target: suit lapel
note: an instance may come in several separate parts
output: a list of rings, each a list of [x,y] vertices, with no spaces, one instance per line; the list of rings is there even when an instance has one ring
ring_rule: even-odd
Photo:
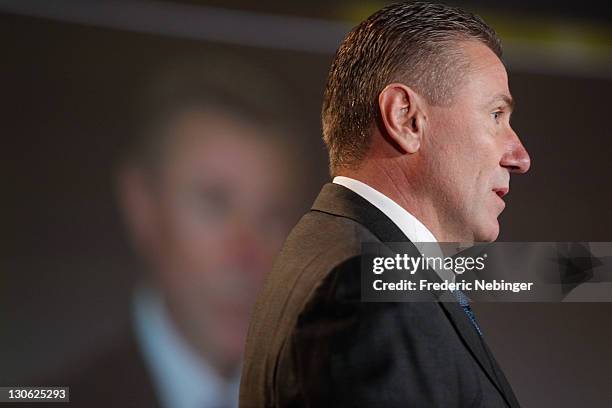
[[[322,189],[311,209],[322,212],[351,219],[363,225],[383,243],[399,242],[412,243],[402,232],[396,224],[381,211],[362,197],[351,190],[341,185],[328,183]],[[505,380],[499,379],[495,369],[496,363],[487,351],[486,346],[467,317],[463,310],[456,301],[453,295],[448,292],[438,292],[436,297],[440,299],[439,304],[457,332],[459,336],[478,364],[511,408],[517,405],[511,390],[500,370],[501,377]],[[432,278],[440,280],[434,272]],[[419,250],[412,244],[413,250]]]
[[[511,386],[506,378],[490,350],[485,342],[483,342],[483,346],[486,352],[489,356],[492,364],[493,365],[493,369],[499,384],[504,391],[505,396],[507,401],[511,407],[515,407],[519,408],[520,406],[513,391]]]
[[[515,400],[509,385],[505,388],[500,378],[505,378],[500,370],[501,377],[498,374],[498,370],[494,369],[497,365],[492,355],[487,351],[486,346],[481,336],[479,336],[460,305],[455,301],[452,294],[446,292],[440,299],[439,304],[442,308],[461,338],[464,343],[493,384],[503,397],[510,407],[518,406],[510,402]]]

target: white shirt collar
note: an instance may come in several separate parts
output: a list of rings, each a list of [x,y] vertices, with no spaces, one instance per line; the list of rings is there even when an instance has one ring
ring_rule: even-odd
[[[441,249],[438,245],[432,245],[428,243],[439,243],[433,234],[425,225],[409,212],[387,196],[368,185],[358,180],[343,176],[337,176],[333,178],[333,183],[341,185],[351,190],[365,199],[377,208],[387,216],[417,248],[423,255],[430,256],[443,257]],[[455,281],[455,277],[453,273],[446,270],[436,270],[437,274],[444,280]]]
[[[229,384],[220,377],[209,364],[202,360],[178,333],[159,296],[155,291],[147,287],[140,287],[136,291],[133,301],[133,319],[137,340],[157,391],[162,407],[169,408],[198,408],[210,406],[238,406],[239,371]]]
[[[408,239],[414,243],[425,242],[437,242],[435,236],[430,232],[428,228],[409,212],[387,196],[366,184],[360,181],[344,176],[337,176],[333,179],[333,183],[343,185],[359,195],[365,199],[380,210],[392,220],[400,229]]]

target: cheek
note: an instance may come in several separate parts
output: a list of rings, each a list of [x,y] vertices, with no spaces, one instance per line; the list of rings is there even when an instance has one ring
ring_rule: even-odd
[[[448,160],[445,168],[441,169],[440,178],[443,184],[443,188],[452,207],[460,213],[469,214],[469,218],[477,215],[487,203],[490,198],[486,194],[489,189],[489,176],[490,172],[480,168],[477,156],[456,155]]]
[[[439,183],[448,196],[447,199],[454,202],[456,206],[458,202],[464,205],[466,200],[472,196],[475,188],[475,182],[478,177],[474,172],[474,168],[469,160],[467,161],[460,155],[451,153],[440,162],[436,171],[438,183]]]
[[[163,245],[160,249],[160,255],[164,260],[162,267],[171,278],[185,284],[199,280],[206,281],[208,276],[218,270],[223,263],[223,257],[225,256],[224,245],[219,223],[206,222],[197,212],[187,206],[175,205],[167,209],[164,222]]]

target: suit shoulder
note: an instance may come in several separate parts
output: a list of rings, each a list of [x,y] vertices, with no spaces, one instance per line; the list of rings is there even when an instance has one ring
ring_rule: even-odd
[[[335,269],[342,265],[346,268],[346,263],[360,257],[362,250],[362,243],[379,241],[366,227],[351,219],[315,211],[311,211],[304,216],[291,232],[277,258],[265,285],[270,297],[287,297],[301,306],[312,291]],[[350,266],[355,262],[351,261]]]
[[[346,271],[348,267],[356,265],[361,252],[361,243],[365,240],[377,240],[364,226],[350,219],[317,212],[310,212],[303,217],[290,234],[273,267],[266,280],[255,307],[251,322],[251,335],[258,331],[262,332],[276,331],[281,338],[288,333],[295,324],[298,316],[318,288],[326,282],[332,271],[340,269]],[[358,267],[352,277],[356,280],[359,272]]]
[[[328,267],[333,267],[337,264],[361,253],[361,246],[363,242],[379,242],[378,238],[373,235],[368,229],[361,224],[349,218],[338,216],[317,211],[311,211],[304,216],[294,228],[288,237],[278,259],[281,262],[287,259],[301,260],[306,265],[317,259]]]

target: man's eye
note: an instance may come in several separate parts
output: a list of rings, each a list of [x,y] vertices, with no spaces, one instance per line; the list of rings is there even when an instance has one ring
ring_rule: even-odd
[[[497,121],[502,118],[503,112],[501,111],[496,111],[491,113],[492,117]]]

